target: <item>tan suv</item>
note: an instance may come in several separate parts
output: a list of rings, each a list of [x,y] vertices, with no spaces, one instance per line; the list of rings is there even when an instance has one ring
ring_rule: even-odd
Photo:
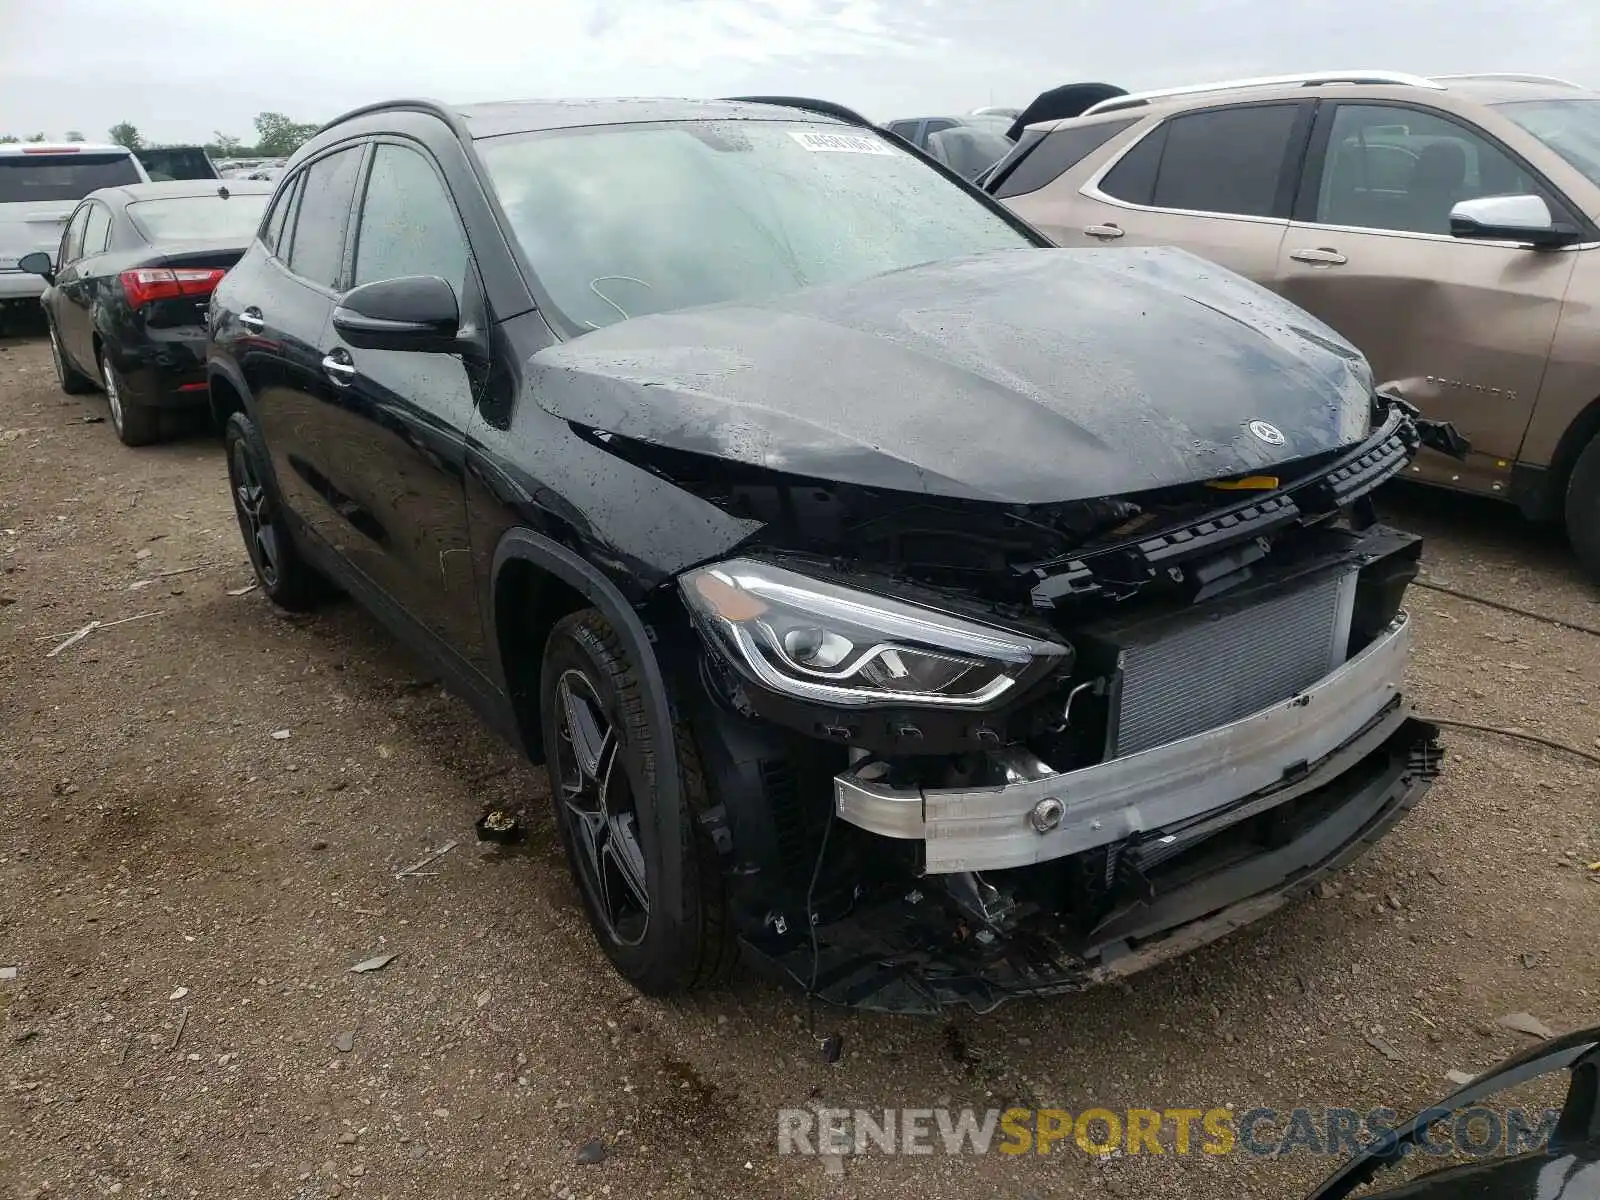
[[[1031,126],[984,182],[986,188],[1063,246],[1179,245],[1292,299],[1360,346],[1378,377],[1432,417],[1452,422],[1473,444],[1464,462],[1425,450],[1411,469],[1424,481],[1513,500],[1534,517],[1565,517],[1570,539],[1589,571],[1600,578],[1600,114],[1600,95],[1564,81],[1526,75],[1416,76],[1379,72],[1331,72],[1236,81],[1112,97],[1073,118]]]

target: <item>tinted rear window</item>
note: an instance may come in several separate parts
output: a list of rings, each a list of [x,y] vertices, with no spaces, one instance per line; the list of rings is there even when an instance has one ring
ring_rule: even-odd
[[[0,203],[77,201],[99,188],[142,182],[130,154],[34,154],[0,155]]]
[[[162,148],[140,150],[136,153],[153,181],[185,180],[218,178],[218,172],[203,150],[198,147]]]
[[[270,194],[245,194],[223,198],[219,196],[176,197],[134,202],[128,205],[126,210],[134,225],[147,240],[153,242],[194,239],[217,240],[235,237],[241,245],[247,244],[260,224]]]
[[[1068,126],[1049,133],[1007,173],[993,193],[1000,198],[1029,193],[1044,187],[1108,141],[1134,124],[1140,117],[1085,126]]]
[[[1272,216],[1299,106],[1291,103],[1210,110],[1175,117],[1129,152],[1100,185],[1107,194],[1133,203],[1201,212],[1258,216]]]

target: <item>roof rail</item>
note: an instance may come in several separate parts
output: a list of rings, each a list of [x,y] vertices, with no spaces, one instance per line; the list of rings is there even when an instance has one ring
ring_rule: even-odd
[[[1436,75],[1432,77],[1435,81],[1495,81],[1553,85],[1578,90],[1582,90],[1582,85],[1563,78],[1537,74],[1491,72],[1487,73],[1463,73]]]
[[[869,128],[876,128],[875,124],[854,110],[831,101],[826,100],[792,96],[740,96],[724,97],[726,101],[755,103],[794,108],[833,117],[847,123]]]
[[[1302,86],[1317,86],[1327,84],[1378,85],[1393,85],[1441,90],[1443,85],[1423,76],[1389,71],[1328,71],[1245,78],[1132,93],[1103,100],[1089,107],[1080,115],[1089,116],[1147,104],[1152,101],[1213,92],[1255,88]]]

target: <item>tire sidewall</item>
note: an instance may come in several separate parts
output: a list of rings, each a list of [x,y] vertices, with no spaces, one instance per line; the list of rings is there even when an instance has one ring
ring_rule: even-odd
[[[625,977],[646,992],[670,990],[681,972],[680,934],[685,914],[675,910],[676,901],[662,892],[663,860],[657,807],[662,801],[655,781],[659,760],[654,748],[672,732],[647,729],[650,715],[646,704],[631,724],[618,691],[618,681],[604,665],[606,648],[590,624],[568,618],[557,623],[547,643],[541,666],[541,719],[556,827],[596,942]],[[556,684],[564,670],[579,669],[591,684],[617,737],[634,800],[641,849],[645,859],[650,915],[644,939],[630,946],[611,936],[579,865],[579,848],[561,797],[555,762],[560,720],[555,694]],[[638,679],[640,671],[620,638],[621,667]],[[640,725],[648,730],[647,747],[640,744]],[[681,813],[671,827],[681,828]]]
[[[1600,434],[1585,447],[1575,463],[1569,479],[1565,498],[1564,515],[1568,540],[1580,562],[1592,581],[1600,583]]]

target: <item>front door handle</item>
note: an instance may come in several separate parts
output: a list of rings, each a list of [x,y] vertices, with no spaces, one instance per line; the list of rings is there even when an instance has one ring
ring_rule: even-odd
[[[341,387],[348,386],[355,380],[356,368],[348,352],[342,349],[337,349],[324,356],[321,364],[330,381]]]
[[[264,316],[258,308],[250,307],[243,310],[238,317],[239,324],[253,333],[259,333],[265,330],[265,323]]]
[[[1125,236],[1125,231],[1113,223],[1091,225],[1084,228],[1083,233],[1088,236],[1102,240],[1114,240]]]
[[[1336,249],[1325,247],[1311,249],[1302,249],[1291,252],[1289,256],[1293,260],[1318,266],[1343,265],[1348,261],[1347,257]]]

